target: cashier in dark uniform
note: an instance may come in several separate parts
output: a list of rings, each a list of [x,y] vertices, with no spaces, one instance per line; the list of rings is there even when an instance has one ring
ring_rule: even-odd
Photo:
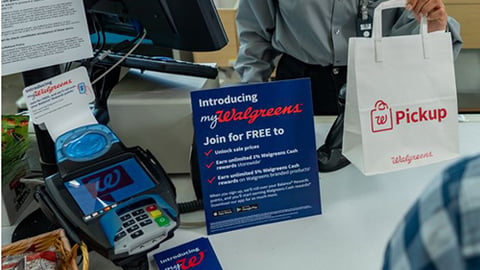
[[[384,0],[240,0],[236,20],[240,46],[235,69],[241,77],[241,82],[263,82],[268,81],[275,67],[274,61],[277,56],[281,55],[276,71],[275,80],[307,77],[311,79],[314,115],[337,115],[342,108],[338,104],[339,91],[346,81],[347,49],[347,42],[350,37],[358,36],[358,29],[362,19],[369,20],[373,15],[373,9]],[[457,21],[447,15],[444,5],[441,0],[408,0],[405,9],[391,9],[383,11],[383,36],[391,36],[418,33],[419,25],[417,21],[422,13],[428,17],[428,31],[447,31],[451,32],[455,57],[459,53],[462,43],[459,33],[460,26]]]

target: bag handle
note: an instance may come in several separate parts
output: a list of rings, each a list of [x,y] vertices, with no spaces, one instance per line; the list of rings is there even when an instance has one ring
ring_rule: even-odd
[[[373,29],[372,38],[374,39],[375,53],[375,62],[383,62],[382,46],[381,45],[383,36],[382,29],[382,14],[383,10],[393,8],[404,8],[407,4],[406,0],[391,0],[380,3],[374,10],[373,23]],[[429,58],[429,55],[426,48],[426,39],[428,32],[428,28],[426,16],[422,16],[420,24],[420,33],[422,40],[422,44],[424,56],[425,60]]]

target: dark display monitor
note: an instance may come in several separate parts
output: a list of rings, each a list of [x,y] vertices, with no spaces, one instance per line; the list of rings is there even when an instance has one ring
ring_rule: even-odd
[[[95,14],[101,24],[104,31],[133,37],[137,36],[143,26],[147,31],[147,39],[152,41],[154,45],[163,47],[189,51],[212,51],[217,50],[225,46],[228,41],[226,35],[214,4],[212,0],[99,0],[84,0],[85,7],[88,13]]]

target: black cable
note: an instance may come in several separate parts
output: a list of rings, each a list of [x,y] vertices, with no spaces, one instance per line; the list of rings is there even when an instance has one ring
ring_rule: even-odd
[[[111,50],[115,52],[122,52],[130,50],[137,42],[142,36],[143,34],[143,32],[139,32],[132,40],[124,40],[124,41],[119,43],[112,46]]]
[[[108,68],[104,73],[94,80],[93,79],[92,84],[94,84],[99,80],[105,76],[123,62],[129,55],[135,51],[147,35],[147,31],[144,27],[143,30],[142,36],[129,51],[124,54],[119,60]]]
[[[65,64],[64,71],[65,72],[69,71],[71,67],[72,63],[73,62],[69,62]]]
[[[102,36],[102,40],[100,48],[99,48],[94,56],[94,59],[103,51],[106,43],[106,37],[105,32],[102,25],[101,24],[98,18],[95,14],[92,14],[94,20],[98,25],[99,30],[98,31],[101,35]]]
[[[179,209],[179,213],[181,214],[193,212],[204,209],[203,202],[203,200],[201,199],[197,199],[199,200],[196,200],[188,202],[182,202],[178,203]]]
[[[77,261],[77,266],[81,266],[80,265],[83,261],[83,254],[81,251],[80,253],[77,257],[77,258],[80,257],[80,260]]]
[[[98,83],[98,81],[95,85],[91,85],[94,87],[96,99],[99,100],[103,100],[103,99],[105,96],[104,91],[105,79],[103,79],[102,82],[102,84],[99,89],[96,87],[95,87]],[[102,66],[97,66],[97,68],[103,68],[103,70],[101,69],[97,69],[91,76],[91,80],[94,80],[97,76],[99,73],[103,73],[107,68]],[[108,95],[107,96],[108,98]]]
[[[95,19],[94,18],[95,15],[94,14],[90,14],[90,19],[92,20],[92,24],[95,32],[97,36],[97,42],[96,42],[94,50],[98,50],[100,45],[100,40],[101,42],[100,38],[101,40],[100,34],[97,28],[97,23]]]

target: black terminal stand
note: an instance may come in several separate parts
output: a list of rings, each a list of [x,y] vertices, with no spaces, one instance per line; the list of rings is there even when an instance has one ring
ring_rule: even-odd
[[[120,76],[121,66],[117,66],[101,80],[93,85],[92,86],[95,91],[96,98],[93,112],[98,122],[105,125],[109,124],[110,118],[107,106],[107,100],[110,94],[114,87],[118,83]],[[91,68],[93,69],[92,74],[96,74],[98,72],[103,72],[111,66],[100,66],[98,65]],[[91,80],[95,80],[94,76]]]
[[[50,231],[59,227],[59,225],[54,220],[53,216],[49,210],[40,203],[41,209],[36,210],[19,223],[12,235],[12,242],[27,238]],[[46,129],[34,124],[34,129],[40,156],[39,157],[39,162],[41,166],[43,178],[50,176],[58,171],[54,149],[54,142]],[[51,66],[24,72],[22,74],[25,88],[29,86],[55,76],[61,74],[61,70],[59,65]],[[41,186],[36,187],[39,189],[44,188]],[[38,201],[36,194],[34,198]]]
[[[19,223],[12,235],[12,242],[27,238],[50,231],[59,227],[50,220],[42,210],[35,211]],[[40,161],[43,177],[45,178],[57,172],[58,170],[56,163],[54,148],[54,143],[47,130],[42,128],[38,125],[34,125],[34,128],[40,155]],[[60,74],[61,70],[59,65],[56,65],[24,72],[22,74],[25,87],[29,86]]]
[[[39,149],[40,157],[40,163],[42,167],[43,176],[46,177],[55,173],[58,171],[56,163],[54,148],[54,143],[47,130],[42,128],[37,125],[34,125],[35,133],[37,140]],[[61,74],[60,65],[52,66],[34,70],[28,71],[22,73],[25,88],[26,87],[47,79]]]

